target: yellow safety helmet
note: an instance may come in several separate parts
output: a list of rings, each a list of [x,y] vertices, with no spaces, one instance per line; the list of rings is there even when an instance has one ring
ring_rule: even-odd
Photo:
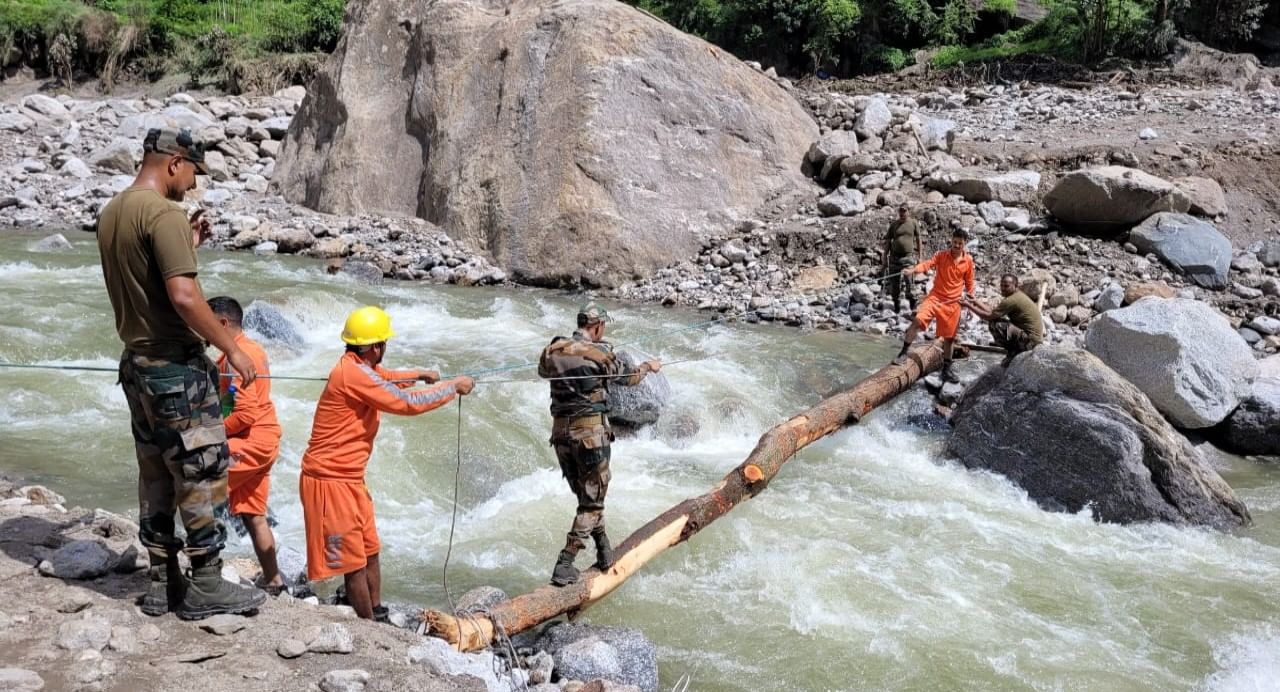
[[[395,336],[391,328],[390,316],[380,308],[373,306],[365,306],[355,310],[347,317],[342,334],[342,339],[347,345],[366,346],[386,341]]]

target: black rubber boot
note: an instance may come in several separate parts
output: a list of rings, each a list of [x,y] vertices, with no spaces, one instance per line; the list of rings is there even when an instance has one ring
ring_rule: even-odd
[[[605,531],[601,530],[592,534],[592,537],[595,543],[597,558],[594,566],[601,572],[607,571],[613,563],[613,553],[610,541]]]
[[[572,584],[577,582],[580,574],[578,570],[574,567],[574,560],[577,555],[566,550],[562,550],[555,565],[550,583],[555,586],[561,587]]]
[[[379,605],[372,608],[373,621],[385,624],[391,624],[389,607]]]
[[[185,620],[198,620],[220,614],[245,614],[256,610],[266,601],[267,595],[262,591],[223,579],[221,573],[223,563],[219,557],[202,561],[191,569],[185,596],[177,613],[178,617]]]
[[[952,371],[952,361],[944,361],[944,362],[941,372],[941,378],[944,383],[957,383],[960,381],[958,376]]]
[[[144,614],[151,616],[160,616],[178,609],[185,596],[186,581],[179,568],[176,556],[165,558],[151,555],[152,565],[148,570],[149,583],[148,590],[139,601],[140,609]]]

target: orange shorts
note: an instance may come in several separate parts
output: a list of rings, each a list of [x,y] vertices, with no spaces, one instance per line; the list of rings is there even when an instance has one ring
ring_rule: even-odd
[[[369,556],[377,555],[380,551],[380,543],[376,528],[372,500],[364,483],[323,480],[302,474],[299,485],[306,537],[308,579],[314,581],[357,571],[365,567]]]
[[[930,322],[936,322],[936,337],[944,339],[952,339],[957,335],[962,309],[959,303],[945,303],[930,295],[920,304],[915,317],[915,322],[921,331],[926,331]]]
[[[244,515],[263,516],[267,515],[267,503],[270,487],[270,470],[275,460],[278,450],[278,446],[266,449],[254,444],[253,438],[229,438],[228,443],[233,463],[228,470],[228,493],[229,513],[234,516]]]

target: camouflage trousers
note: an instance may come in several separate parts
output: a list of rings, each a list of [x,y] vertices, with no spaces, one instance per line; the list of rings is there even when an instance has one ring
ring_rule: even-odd
[[[183,549],[190,557],[218,555],[226,541],[225,525],[215,517],[215,508],[227,501],[227,471],[230,461],[218,393],[216,367],[200,348],[184,354],[174,354],[172,358],[145,356],[126,350],[120,362],[120,380],[129,405],[139,473],[138,479],[140,540],[155,559],[170,556]],[[185,548],[175,534],[175,513],[179,511],[186,534]]]
[[[888,263],[888,271],[895,274],[886,279],[888,291],[894,303],[895,310],[899,310],[901,294],[905,292],[908,305],[914,311],[916,304],[914,282],[911,276],[904,276],[900,272],[915,265],[914,257],[909,256],[891,257]]]
[[[566,538],[565,551],[575,554],[586,546],[588,538],[605,533],[604,504],[611,476],[609,467],[611,454],[610,445],[612,434],[608,427],[599,423],[599,416],[588,419],[593,424],[573,425],[576,421],[556,419],[551,440],[563,474],[577,499],[577,507],[574,520]]]
[[[1033,341],[1027,333],[1005,320],[989,322],[989,330],[993,338],[995,345],[1005,349],[1010,358],[1016,354],[1032,350],[1036,347],[1037,343]]]

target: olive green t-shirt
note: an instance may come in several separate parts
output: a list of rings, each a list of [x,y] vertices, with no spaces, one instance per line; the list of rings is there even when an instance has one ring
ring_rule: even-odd
[[[1035,304],[1026,294],[1019,290],[1004,298],[992,312],[994,318],[1007,318],[1011,324],[1023,331],[1034,343],[1039,344],[1043,339],[1043,327],[1041,315]]]
[[[904,257],[913,256],[917,250],[917,237],[919,229],[916,219],[908,219],[904,221],[894,221],[889,227],[886,238],[890,243],[890,251],[893,257]]]
[[[197,274],[197,264],[190,225],[182,209],[152,189],[133,186],[120,193],[103,208],[98,220],[97,237],[106,287],[115,316],[117,332],[127,349],[146,355],[163,355],[201,344],[201,338],[189,328],[173,307],[165,287],[165,280],[177,276]]]

